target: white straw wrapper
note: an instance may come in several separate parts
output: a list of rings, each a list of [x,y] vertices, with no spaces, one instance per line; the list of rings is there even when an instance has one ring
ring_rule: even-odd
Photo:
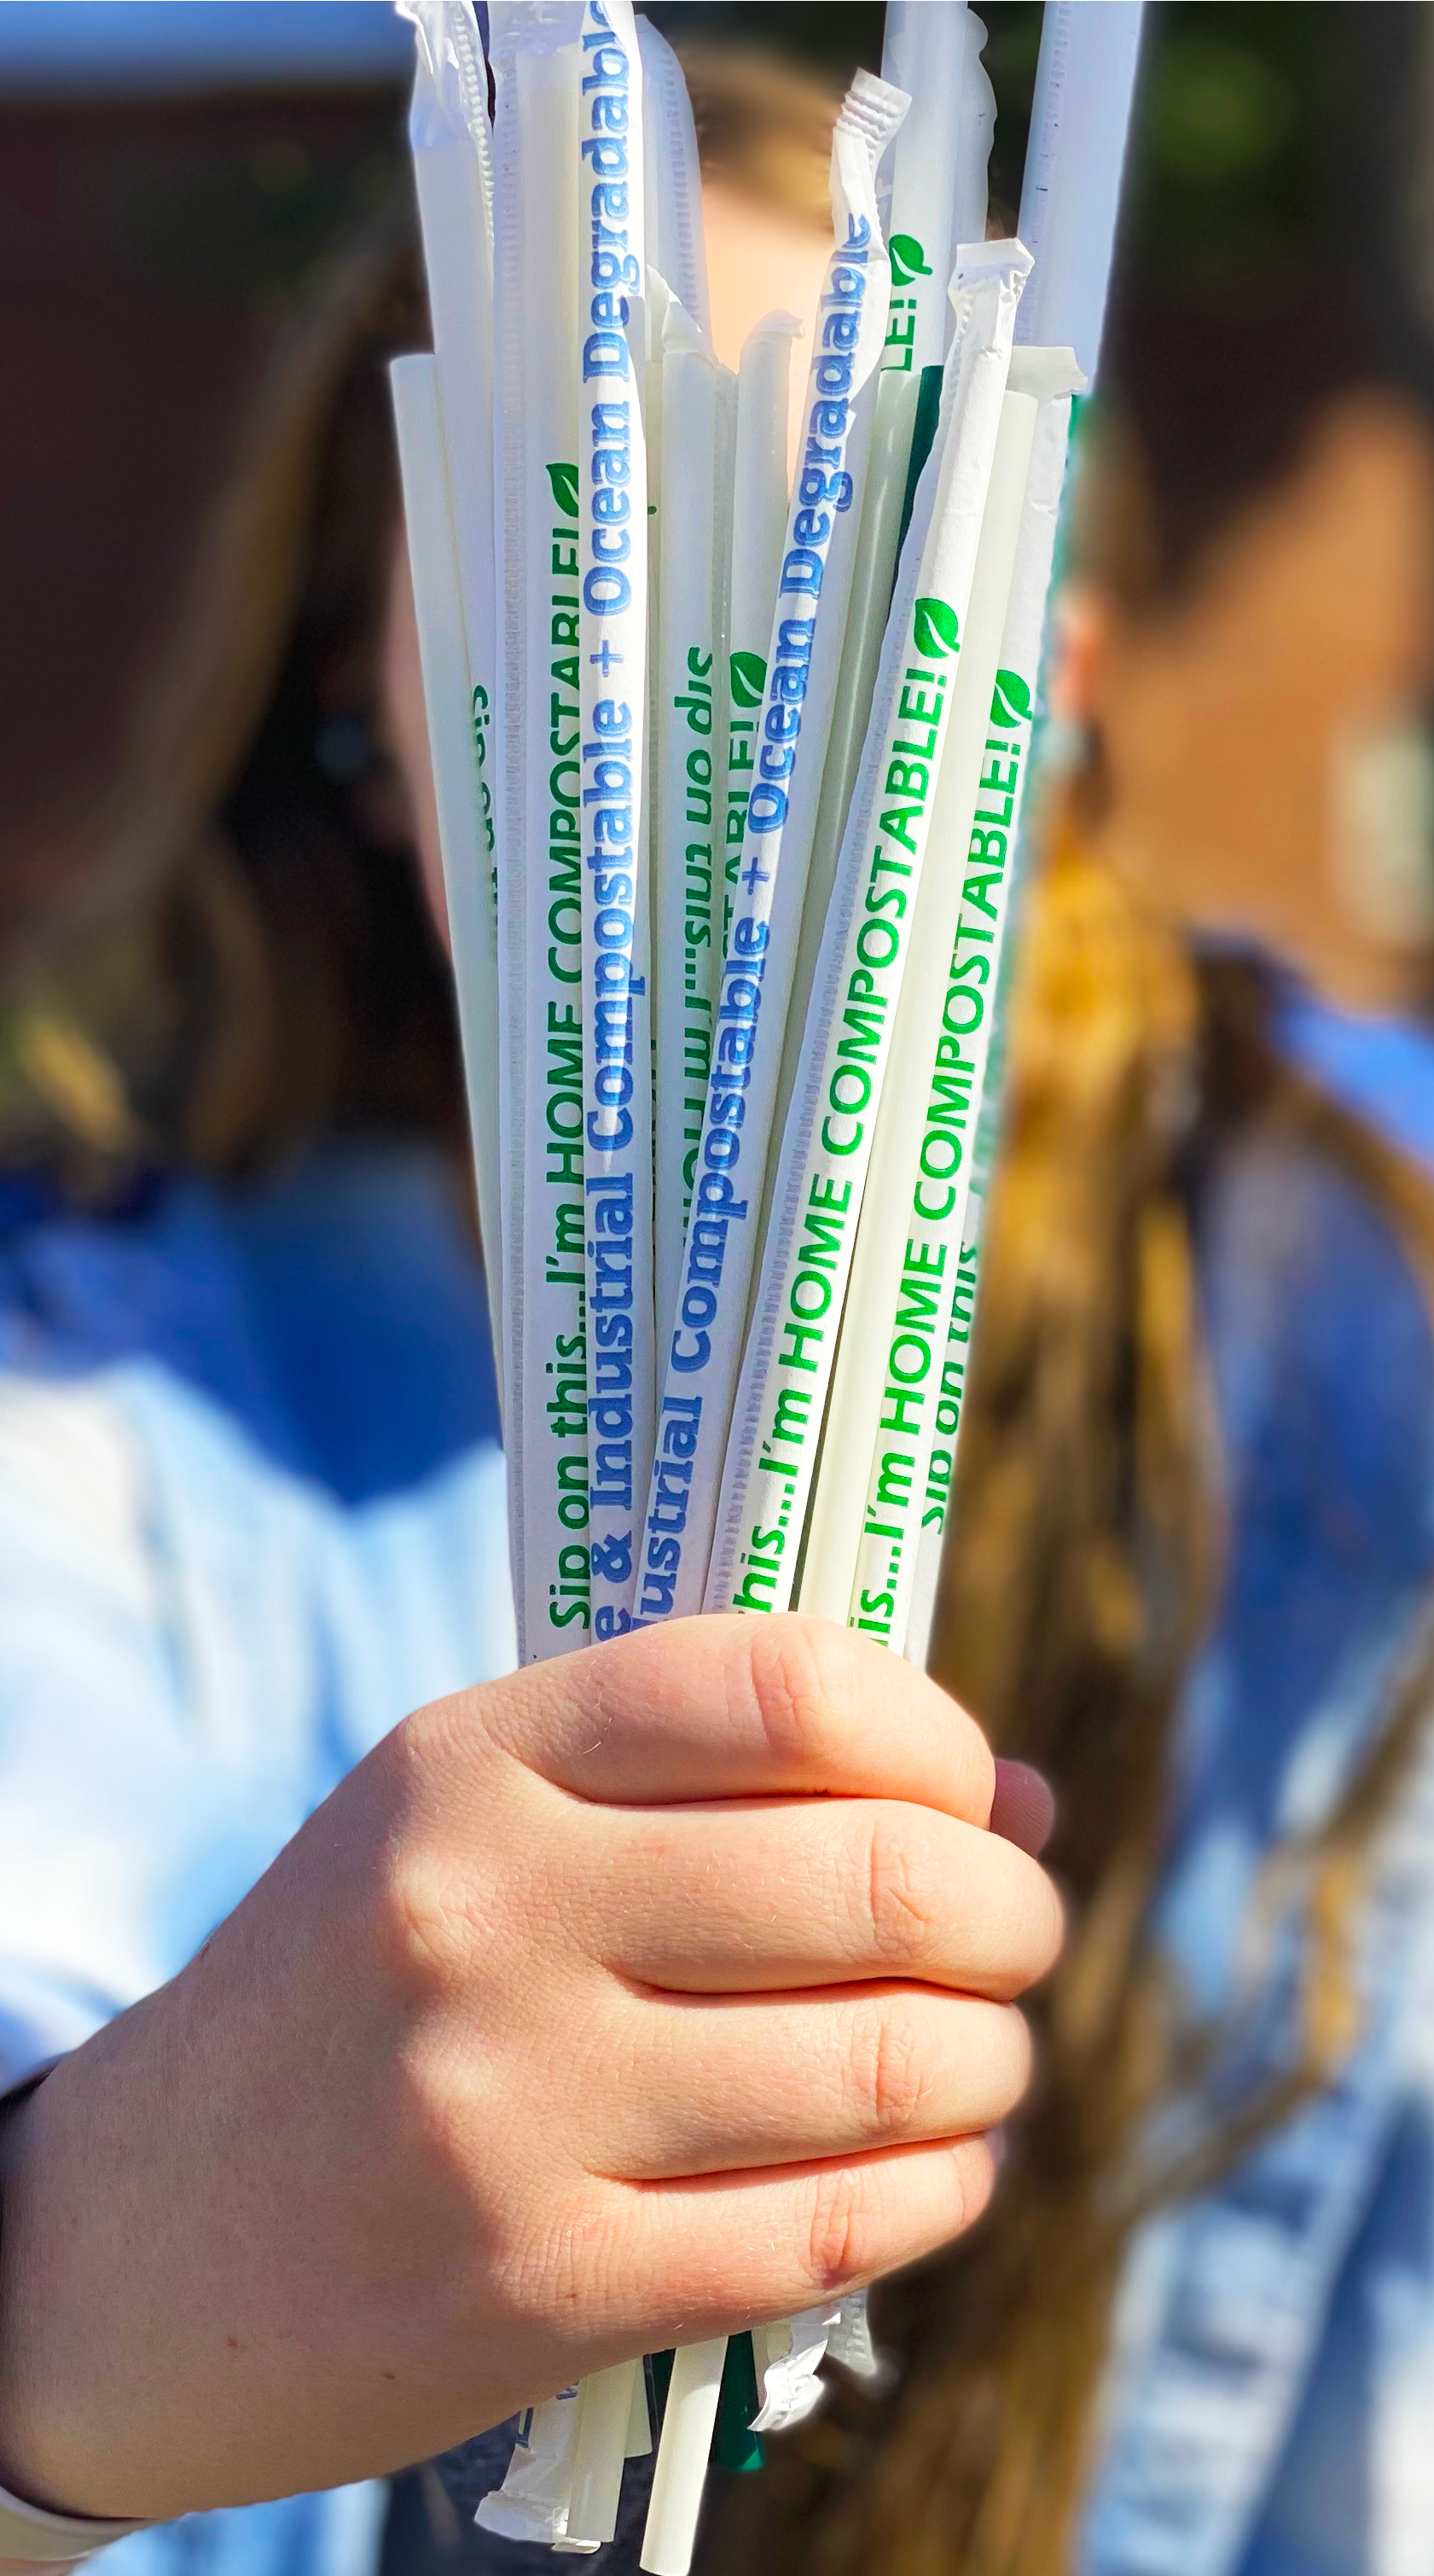
[[[679,303],[667,306],[662,357],[663,494],[659,526],[658,608],[653,697],[655,806],[651,841],[654,1009],[654,1266],[656,1314],[666,1317],[674,1308],[711,1059],[714,987],[712,921],[717,804],[726,702],[726,490],[730,482],[735,380],[718,362]]]
[[[503,873],[499,936],[505,1437],[520,1660],[529,1662],[585,1642],[590,1630],[585,1249],[580,646],[576,385],[571,355],[577,343],[578,0],[493,0],[498,531],[502,652],[499,667],[499,836]]]
[[[493,176],[486,68],[471,0],[400,0],[401,11],[415,26],[417,61],[409,124],[441,398],[449,446],[463,468],[452,476],[453,511],[470,672],[482,811],[495,905],[495,812],[489,768],[498,629],[492,496],[494,463],[493,344]]]
[[[958,1262],[918,1539],[903,1653],[921,1671],[927,1671],[959,1432],[978,1281],[981,1234],[985,1197],[979,1182],[973,1179],[967,1195],[963,1235]]]
[[[739,362],[730,529],[728,734],[722,805],[723,866],[714,893],[714,955],[726,953],[753,776],[771,630],[786,528],[788,497],[787,445],[792,341],[805,328],[797,317],[777,310],[757,322],[744,345]]]
[[[994,129],[994,96],[980,56],[987,29],[962,0],[887,0],[882,75],[908,92],[914,104],[892,148],[889,245],[893,279],[884,368],[915,373],[944,361],[951,315],[947,292],[958,243],[985,237],[986,172]]]
[[[776,1089],[827,735],[839,671],[854,532],[845,530],[864,458],[884,319],[887,271],[876,221],[874,166],[905,100],[869,75],[859,75],[838,122],[833,148],[833,199],[838,243],[828,269],[809,384],[807,428],[782,562],[731,935],[718,986],[711,1071],[677,1303],[669,1323],[657,1449],[644,1531],[636,1614],[643,1623],[697,1609],[701,1603],[728,1418],[741,1357]]]
[[[814,1493],[798,1599],[803,1611],[857,1625],[899,1647],[895,1585],[911,1568],[932,1405],[944,1353],[943,1287],[959,1253],[971,1071],[962,1037],[984,1014],[983,990],[1007,885],[1005,832],[972,827],[1021,522],[1037,406],[1031,397],[1006,390],[967,615],[954,678],[926,861],[913,911],[910,953],[874,1135],[824,1433],[824,1471]],[[962,957],[958,920],[983,944]],[[978,916],[966,923],[962,882]],[[973,1008],[967,1004],[973,964],[978,978]]]
[[[1013,412],[1023,407],[1029,459],[1012,515],[1006,493],[1005,534],[1013,537],[1003,569],[991,562],[991,612],[997,618],[995,651],[978,634],[974,591],[968,641],[983,663],[977,680],[986,715],[971,695],[964,741],[953,734],[943,772],[935,827],[966,857],[931,880],[946,899],[929,923],[930,954],[915,954],[880,1120],[837,1364],[850,1389],[837,1449],[871,1461],[848,1609],[831,1611],[903,1650],[924,1527],[932,1507],[932,1470],[953,1306],[960,1288],[976,1133],[984,1102],[1003,944],[1009,916],[1073,393],[1084,383],[1070,352],[1027,349],[1013,354],[988,523],[994,546],[998,478],[1009,485],[1016,470]],[[808,1565],[829,1588],[846,1560],[851,1519],[826,1517],[839,1496],[840,1478],[822,1484],[808,1537]],[[995,596],[997,573],[1006,595],[1002,611]],[[833,1439],[836,1387],[826,1435]]]
[[[1018,323],[1018,341],[1042,345],[1071,345],[1081,371],[1095,380],[1142,27],[1142,0],[1046,0],[1020,209],[1020,231],[1037,261],[1031,289]]]
[[[499,1351],[500,1174],[497,1099],[498,1014],[496,928],[489,886],[489,844],[479,800],[470,709],[472,696],[436,362],[424,354],[395,359],[390,368],[406,526],[456,989],[494,1350]]]
[[[994,126],[994,98],[979,54],[987,31],[962,0],[890,0],[886,15],[882,76],[909,93],[912,104],[888,154],[892,286],[841,671],[814,844],[775,1115],[775,1133],[782,1134],[795,1083],[809,998],[844,830],[859,770],[894,580],[923,385],[938,387],[951,311],[947,287],[957,242],[985,237],[986,168]],[[776,1172],[769,1168],[768,1198]]]
[[[711,335],[699,154],[692,110],[680,63],[672,48],[647,17],[636,20],[643,75],[646,260],[658,271],[706,340]]]
[[[586,0],[582,18],[581,103],[575,155],[579,289],[577,343],[584,1073],[590,1544],[593,1635],[610,1638],[629,1627],[638,1522],[652,1455],[653,1384],[651,1051],[643,858],[647,746],[647,481],[641,379],[645,359],[641,67],[630,0]]]
[[[498,624],[493,506],[493,180],[486,67],[471,0],[400,0],[400,12],[414,25],[417,61],[408,128],[421,223],[445,450],[462,460],[462,472],[447,475],[468,695],[467,718],[479,819],[478,880],[488,919],[481,923],[467,884],[475,860],[455,814],[446,837],[457,856],[445,875],[472,1131],[480,1179],[480,1209],[496,1371],[502,1383],[500,1190],[497,1128],[498,1032],[496,1005],[497,865],[493,725]],[[422,436],[416,409],[422,398],[414,391],[413,435]]]
[[[523,2421],[503,2484],[479,2502],[474,2519],[480,2528],[508,2539],[554,2545],[566,2537],[579,2418],[578,2389],[571,2387],[532,2409]]]
[[[945,738],[952,671],[966,619],[1019,294],[1031,262],[1019,242],[976,247],[960,292],[960,330],[949,361],[943,428],[927,469],[888,631],[861,777],[851,813],[807,1026],[804,1073],[782,1141],[782,1167],[727,1453],[705,1606],[768,1612],[789,1605],[872,1138],[889,1052]]]

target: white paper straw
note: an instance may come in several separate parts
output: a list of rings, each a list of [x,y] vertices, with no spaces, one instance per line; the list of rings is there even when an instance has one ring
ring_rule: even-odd
[[[829,263],[809,384],[805,438],[782,560],[730,939],[718,986],[711,1073],[678,1296],[667,1334],[658,1444],[644,1527],[636,1616],[645,1623],[700,1607],[729,1412],[740,1364],[772,1118],[823,761],[838,676],[854,543],[850,522],[860,493],[888,283],[875,209],[874,162],[906,102],[871,75],[860,74],[842,111],[833,144],[833,198],[838,244]]]
[[[390,367],[404,507],[441,850],[494,1347],[499,1348],[499,1150],[496,1083],[498,1014],[496,930],[488,884],[488,850],[475,783],[470,679],[436,362],[426,354],[397,358]]]
[[[577,54],[576,9],[494,3],[491,13],[495,83],[495,350],[498,404],[496,458],[502,652],[499,665],[499,835],[503,872],[499,934],[505,1436],[520,1660],[530,1662],[585,1642],[590,1633],[583,1118],[580,629],[576,459]]]
[[[650,2503],[639,2564],[646,2576],[687,2576],[690,2568],[716,2416],[726,2351],[726,2338],[717,2338],[675,2351],[656,2460]]]
[[[650,2456],[653,2449],[652,2431],[648,2399],[646,2370],[640,2361],[634,2370],[628,2423],[625,2444],[625,2456],[630,2459]]]
[[[965,985],[950,983],[969,843],[1021,522],[1037,407],[1033,397],[1007,391],[1004,396],[975,569],[950,704],[927,855],[914,908],[910,952],[875,1129],[825,1427],[822,1474],[815,1488],[798,1599],[805,1612],[855,1624],[897,1645],[895,1582],[914,1550],[913,1484],[919,1498],[926,1459],[918,1445],[944,1358],[943,1274],[959,1257],[965,1139],[940,1118],[953,1093],[964,1130],[969,1066],[941,1073],[932,1122],[932,1074],[953,989],[958,1027],[965,1030]],[[860,1605],[859,1561],[871,1597]],[[997,884],[1005,891],[1005,836]],[[989,877],[978,890],[990,908]]]
[[[571,2497],[564,2540],[568,2548],[600,2547],[614,2537],[636,2382],[641,2376],[641,2362],[630,2360],[584,2378],[579,2388],[577,2437],[573,2464]]]
[[[1010,351],[1011,324],[1030,258],[1019,243],[974,246],[962,290],[964,324],[949,361],[942,436],[924,477],[912,532],[888,632],[861,778],[851,813],[804,1043],[805,1070],[782,1141],[782,1166],[729,1440],[705,1606],[771,1612],[790,1603],[876,1112],[879,1106],[944,743],[953,665],[964,629]]]

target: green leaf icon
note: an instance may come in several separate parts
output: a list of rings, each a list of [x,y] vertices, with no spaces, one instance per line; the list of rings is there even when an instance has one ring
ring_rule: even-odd
[[[888,244],[893,283],[898,286],[906,286],[915,277],[932,275],[931,268],[924,258],[922,245],[916,237],[906,233],[893,233]]]
[[[750,651],[738,651],[730,655],[730,691],[734,704],[743,709],[754,709],[761,703],[766,678],[766,663],[763,657]]]
[[[566,514],[577,518],[579,512],[578,491],[578,469],[576,464],[560,463],[549,463],[546,468],[557,507]]]
[[[998,668],[991,710],[991,723],[1003,727],[1014,727],[1031,715],[1031,693],[1028,684],[1015,671]]]
[[[940,659],[959,650],[959,621],[954,610],[939,597],[927,596],[916,599],[913,620],[916,653],[927,659]]]

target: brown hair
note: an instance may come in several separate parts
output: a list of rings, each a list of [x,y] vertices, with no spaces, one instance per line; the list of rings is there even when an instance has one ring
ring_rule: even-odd
[[[101,863],[11,976],[0,1011],[0,1166],[41,1171],[72,1194],[101,1203],[122,1194],[137,1168],[252,1173],[324,1131],[354,1126],[420,1129],[456,1143],[462,1127],[449,973],[427,918],[388,770],[378,696],[378,638],[399,507],[385,360],[430,340],[417,248],[407,222],[388,219],[331,270],[282,346],[196,563],[187,603],[149,700]],[[839,102],[817,83],[758,58],[701,47],[684,53],[704,170],[757,201],[827,224],[829,144]]]
[[[111,1197],[137,1168],[199,1167],[230,1176],[254,1170],[323,1131],[351,1125],[460,1133],[456,1054],[446,965],[427,919],[382,738],[377,656],[398,503],[384,360],[427,339],[424,301],[408,229],[387,223],[337,265],[281,348],[196,563],[187,602],[145,710],[102,863],[11,981],[0,1023],[0,1153],[9,1167],[40,1169],[80,1196]]]
[[[934,2262],[879,2289],[876,2330],[901,2363],[898,2387],[877,2399],[841,2380],[828,2410],[779,2449],[764,2490],[736,2507],[761,2533],[760,2563],[787,2576],[1061,2576],[1070,2566],[1115,2282],[1132,2225],[1152,2207],[1199,2190],[1328,2079],[1357,2034],[1351,1953],[1371,1848],[1421,1736],[1434,1688],[1434,1626],[1423,1622],[1375,1740],[1319,1831],[1274,1855],[1267,1876],[1304,1914],[1298,2059],[1279,2083],[1240,2103],[1179,2160],[1152,2171],[1141,2160],[1147,2115],[1208,2067],[1219,2037],[1183,2026],[1147,1917],[1161,1857],[1177,1697],[1215,1593],[1221,1550],[1218,1480],[1194,1289],[1191,1220],[1200,1162],[1238,1134],[1322,1157],[1382,1210],[1434,1304],[1434,1196],[1422,1174],[1280,1060],[1269,1042],[1266,979],[1250,962],[1201,963],[1087,849],[1067,816],[1031,900],[1013,1009],[1004,1146],[987,1218],[982,1293],[934,1667],[1006,1752],[1040,1765],[1057,1790],[1058,1824],[1049,1857],[1070,1909],[1064,1957],[1034,2004],[1039,2072],[1032,2099],[1013,2122],[994,2215]]]
[[[1192,2028],[1150,1925],[1151,1901],[1162,1865],[1180,1696],[1220,1592],[1225,1544],[1221,1463],[1196,1291],[1194,1238],[1206,1181],[1236,1145],[1315,1159],[1355,1188],[1384,1221],[1434,1309],[1434,1196],[1425,1173],[1283,1059],[1273,1038],[1273,979],[1253,958],[1199,955],[1099,851],[1106,788],[1098,744],[1052,810],[1019,929],[1000,1152],[983,1230],[982,1277],[932,1667],[1005,1752],[1038,1765],[1057,1793],[1050,1860],[1069,1907],[1065,1953],[1034,2005],[1037,2077],[1014,2122],[993,2215],[933,2263],[878,2289],[874,2325],[900,2366],[893,2389],[879,2397],[841,2380],[826,2411],[778,2449],[769,2479],[730,2507],[763,2568],[794,2576],[1064,2576],[1073,2559],[1115,2287],[1132,2229],[1143,2215],[1203,2188],[1327,2081],[1358,2034],[1351,1958],[1374,1844],[1422,1736],[1434,1691],[1434,1617],[1421,1620],[1364,1756],[1317,1831],[1270,1854],[1255,1903],[1296,1909],[1303,1937],[1294,2060],[1280,2080],[1203,2118],[1200,2097],[1224,2034]],[[1168,613],[1198,579],[1209,511],[1191,540],[1184,486],[1161,473],[1128,411],[1085,437],[1076,561],[1134,620]],[[1159,2129],[1199,2143],[1152,2165],[1152,2113],[1181,2103],[1193,2116]],[[1227,494],[1226,526],[1278,479],[1274,464]]]

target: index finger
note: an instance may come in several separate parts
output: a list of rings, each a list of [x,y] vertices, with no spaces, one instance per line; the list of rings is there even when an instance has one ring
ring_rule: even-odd
[[[974,1825],[989,1824],[995,1780],[994,1759],[980,1730],[957,1704],[903,1658],[842,1626],[789,1613],[764,1617],[712,1614],[666,1623],[541,1665],[514,1679],[539,1697],[524,1696],[521,1740],[508,1738],[502,1706],[485,1709],[485,1721],[531,1768],[583,1798],[617,1804],[658,1804],[744,1796],[812,1794],[894,1798],[935,1808]]]

